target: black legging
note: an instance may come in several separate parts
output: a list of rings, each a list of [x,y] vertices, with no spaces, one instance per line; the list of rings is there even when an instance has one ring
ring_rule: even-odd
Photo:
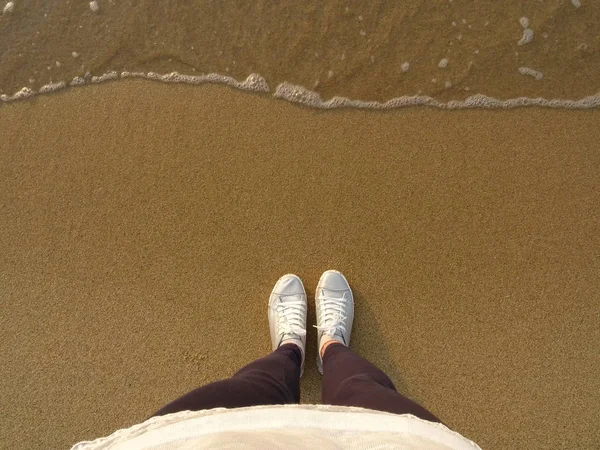
[[[167,405],[153,415],[157,416],[187,410],[202,410],[220,407],[231,408],[264,405],[299,403],[300,397],[300,375],[301,351],[295,344],[286,344],[267,356],[254,361],[240,370],[230,378],[208,384],[192,391]],[[397,392],[391,380],[378,368],[343,345],[335,343],[327,347],[323,359],[324,375],[322,389],[322,403],[327,404],[345,406],[354,406],[400,414],[412,414],[428,421],[441,422],[437,417],[423,407]]]

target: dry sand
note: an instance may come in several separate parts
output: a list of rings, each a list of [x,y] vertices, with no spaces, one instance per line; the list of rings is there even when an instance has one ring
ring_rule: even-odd
[[[356,111],[321,112],[216,86],[170,86],[136,81],[81,88],[0,108],[0,294],[3,300],[0,321],[0,447],[30,449],[64,448],[79,440],[95,438],[141,421],[165,403],[199,385],[230,375],[239,367],[269,352],[266,301],[276,279],[290,271],[304,278],[312,306],[314,287],[322,271],[333,267],[345,272],[356,294],[356,319],[352,347],[388,372],[401,392],[424,404],[449,425],[488,449],[593,448],[598,442],[599,377],[600,221],[600,113],[531,109],[504,111],[444,111],[421,108],[387,113]],[[302,383],[304,404],[320,401],[314,333],[309,332],[307,368]]]

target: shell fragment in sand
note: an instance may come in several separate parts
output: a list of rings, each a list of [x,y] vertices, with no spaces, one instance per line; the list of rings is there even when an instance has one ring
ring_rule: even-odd
[[[521,38],[518,42],[518,45],[524,45],[529,43],[533,40],[534,36],[534,31],[528,28],[523,29],[523,34]]]
[[[527,67],[519,67],[518,71],[523,75],[530,76],[536,79],[537,80],[542,80],[543,78],[543,73],[534,69]]]
[[[14,9],[14,2],[10,1],[8,2],[7,2],[3,9],[3,14],[7,14],[12,12]]]

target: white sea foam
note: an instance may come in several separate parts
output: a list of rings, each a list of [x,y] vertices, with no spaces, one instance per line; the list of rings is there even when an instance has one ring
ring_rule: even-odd
[[[427,96],[405,96],[394,98],[384,102],[354,100],[343,97],[334,97],[328,100],[323,100],[318,93],[308,90],[302,86],[284,82],[277,87],[273,95],[278,98],[301,104],[309,107],[323,109],[351,108],[387,110],[413,106],[429,106],[444,109],[464,109],[473,108],[496,109],[508,109],[526,106],[535,106],[572,109],[587,109],[600,107],[600,93],[577,100],[553,99],[521,97],[503,100],[479,94],[468,97],[464,100],[454,100],[446,102],[441,102]]]
[[[214,73],[196,76],[188,75],[184,75],[174,72],[162,75],[153,72],[149,72],[143,77],[150,79],[173,83],[201,84],[208,83],[215,83],[224,84],[241,89],[258,92],[270,92],[269,86],[264,78],[257,74],[252,74],[246,78],[243,82],[238,81],[230,76],[226,76]]]
[[[91,82],[94,83],[101,83],[106,81],[113,80],[117,79],[119,76],[117,72],[113,71],[110,71],[100,76],[94,76],[91,78]]]
[[[84,78],[80,77],[76,77],[68,84],[71,86],[76,86],[83,85],[86,83]]]
[[[89,5],[90,9],[94,12],[97,12],[99,10],[99,6],[96,0],[94,0],[89,3]]]
[[[124,78],[130,77],[133,78],[139,77],[140,78],[144,78],[146,77],[146,73],[142,72],[131,72],[125,71],[121,73],[121,77]]]
[[[518,42],[518,45],[524,45],[529,43],[533,40],[534,36],[534,31],[528,28],[523,29],[523,34],[521,38]]]
[[[579,0],[571,0],[571,2],[575,8],[580,8],[581,6],[581,1]]]
[[[38,92],[41,94],[48,93],[61,89],[65,88],[66,87],[66,83],[62,81],[61,82],[51,83],[45,85],[40,88]]]
[[[472,108],[495,109],[507,109],[528,106],[573,109],[583,109],[600,108],[600,92],[578,100],[521,97],[502,100],[480,94],[470,96],[463,100],[453,100],[446,102],[441,102],[431,97],[420,95],[396,97],[384,102],[356,100],[337,96],[324,101],[319,94],[302,86],[284,82],[277,86],[272,96],[313,108],[324,109],[349,108],[388,110],[413,106],[427,106],[445,109],[468,109]],[[69,83],[62,81],[45,85],[37,91],[25,86],[13,95],[0,94],[0,101],[7,102],[28,98],[38,94],[50,93],[71,86],[80,86],[88,84],[128,78],[139,78],[169,83],[181,83],[197,85],[208,83],[224,84],[247,91],[269,93],[270,89],[265,79],[257,74],[252,74],[243,81],[238,81],[231,77],[215,73],[200,75],[184,75],[174,72],[166,74],[135,72],[126,71],[119,73],[112,71],[102,75],[93,77],[88,73],[83,77],[75,77]],[[531,68],[521,67],[518,72],[539,79],[543,78],[542,73]],[[465,87],[465,92],[470,89]]]
[[[30,97],[36,94],[35,93],[34,91],[28,87],[23,87],[22,89],[17,92],[11,97],[6,97],[9,99],[4,101],[6,101],[22,99]]]
[[[523,28],[528,28],[529,26],[529,19],[526,17],[524,16],[519,19],[519,21],[520,23]]]
[[[523,75],[530,76],[536,79],[537,80],[542,80],[543,78],[543,73],[537,70],[527,67],[519,67],[518,71]]]

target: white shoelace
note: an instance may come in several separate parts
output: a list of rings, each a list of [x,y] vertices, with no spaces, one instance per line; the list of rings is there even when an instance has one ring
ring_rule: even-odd
[[[326,334],[333,336],[338,329],[342,334],[347,332],[345,322],[348,316],[343,316],[343,312],[347,309],[347,300],[344,293],[342,298],[324,296],[323,295],[319,297],[320,304],[321,322],[324,325],[313,325],[317,330],[322,331]]]
[[[306,335],[305,323],[306,307],[306,302],[302,300],[301,296],[279,296],[281,302],[276,304],[278,315],[278,328],[280,334],[293,334],[301,337]],[[296,301],[287,300],[283,301],[283,297],[290,297],[300,299]]]

